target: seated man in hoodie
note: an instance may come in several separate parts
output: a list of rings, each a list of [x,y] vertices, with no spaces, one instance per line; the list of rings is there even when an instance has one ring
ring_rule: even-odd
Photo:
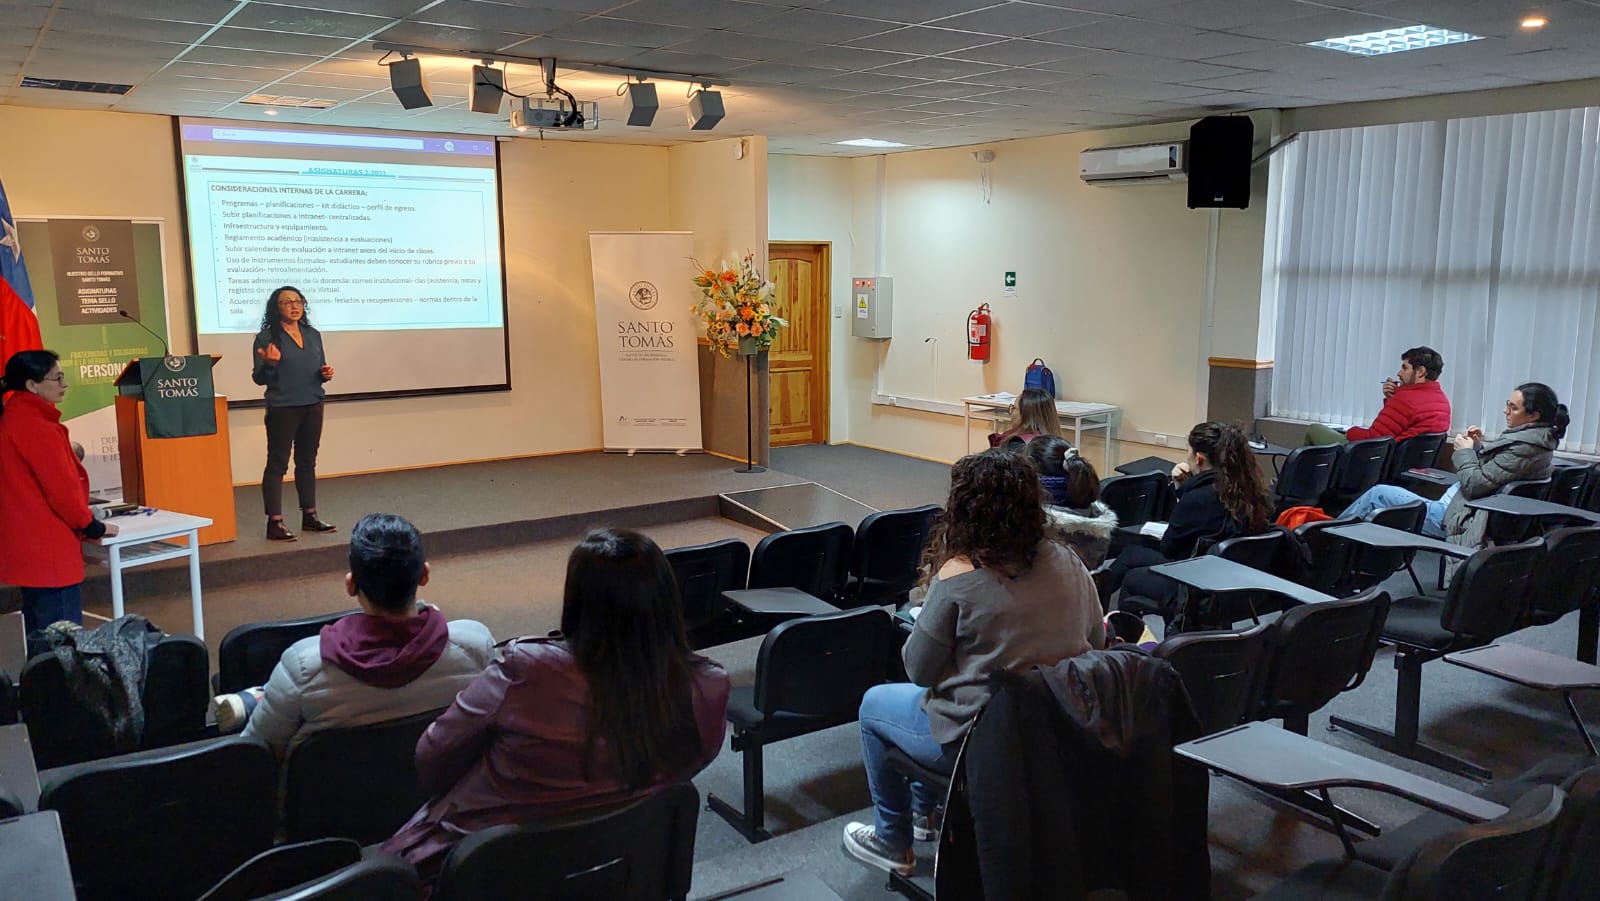
[[[1065,439],[1052,435],[1043,435],[1030,440],[1025,449],[1039,472],[1044,495],[1048,535],[1073,549],[1087,568],[1093,570],[1104,561],[1110,546],[1111,536],[1118,524],[1117,517],[1099,498],[1099,478],[1092,465]]]
[[[485,626],[473,620],[446,621],[439,609],[417,600],[417,589],[430,579],[420,534],[412,524],[396,514],[365,515],[352,530],[345,588],[363,609],[324,627],[318,636],[301,639],[285,651],[265,687],[214,699],[219,729],[230,732],[243,721],[245,734],[259,736],[281,756],[310,732],[382,722],[446,707],[484,670],[494,657],[493,639]]]

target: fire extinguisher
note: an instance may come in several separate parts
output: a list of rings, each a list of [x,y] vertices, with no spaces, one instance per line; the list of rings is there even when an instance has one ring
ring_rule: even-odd
[[[968,315],[968,356],[969,360],[987,363],[991,357],[991,317],[989,304],[984,303]]]

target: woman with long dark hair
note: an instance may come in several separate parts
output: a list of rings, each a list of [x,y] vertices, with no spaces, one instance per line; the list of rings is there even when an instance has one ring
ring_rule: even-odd
[[[1105,644],[1101,611],[1090,576],[1075,553],[1047,536],[1039,475],[1026,457],[1002,449],[964,457],[952,467],[950,492],[944,514],[930,539],[926,557],[926,598],[901,655],[912,682],[874,686],[863,697],[859,718],[865,768],[875,808],[875,822],[847,824],[843,839],[846,852],[871,866],[908,875],[915,867],[912,839],[935,834],[928,821],[936,802],[922,786],[910,783],[885,762],[890,747],[928,767],[948,772],[953,766],[961,740],[990,695],[991,676],[999,671],[1016,672],[1036,664],[1048,666]]]
[[[1179,498],[1158,548],[1138,546],[1125,547],[1114,561],[1101,585],[1107,599],[1120,587],[1125,593],[1153,600],[1169,622],[1176,612],[1171,606],[1178,596],[1178,583],[1147,571],[1148,567],[1193,556],[1197,551],[1228,538],[1262,533],[1272,524],[1273,500],[1246,437],[1237,427],[1216,422],[1205,422],[1194,426],[1188,436],[1188,456],[1171,471]]]
[[[69,390],[56,353],[46,350],[28,350],[13,354],[4,366],[3,411],[0,415],[0,581],[21,587],[25,628],[31,633],[60,620],[82,623],[81,585],[84,575],[81,541],[117,534],[116,526],[96,520],[88,506],[88,477],[73,449],[58,406]]]
[[[650,538],[630,530],[604,529],[588,533],[569,556],[560,631],[550,637],[516,639],[424,734],[417,747],[417,770],[423,786],[433,797],[383,848],[407,858],[430,880],[455,842],[465,835],[500,824],[528,822],[631,801],[694,775],[716,757],[723,739],[730,682],[721,666],[692,652],[685,636],[676,582],[663,553]]]
[[[333,367],[327,364],[321,333],[309,323],[306,298],[296,287],[284,286],[271,292],[254,343],[253,382],[265,387],[267,450],[262,486],[264,510],[267,518],[266,537],[270,540],[294,541],[297,536],[285,526],[282,516],[282,483],[292,454],[295,466],[295,485],[302,514],[301,529],[310,532],[332,532],[336,527],[320,519],[317,511],[315,466],[323,427],[324,384],[335,376]]]

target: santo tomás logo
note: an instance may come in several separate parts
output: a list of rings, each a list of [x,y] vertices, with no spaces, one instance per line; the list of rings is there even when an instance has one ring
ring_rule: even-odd
[[[88,225],[82,229],[81,234],[85,241],[94,242],[99,239],[100,233],[97,227],[93,225]]]
[[[173,372],[182,372],[186,365],[186,358],[176,355],[170,355],[164,358],[164,364],[167,369]]]
[[[646,281],[641,281],[633,283],[629,290],[629,301],[637,310],[646,311],[653,309],[659,301],[659,291],[653,283]]]

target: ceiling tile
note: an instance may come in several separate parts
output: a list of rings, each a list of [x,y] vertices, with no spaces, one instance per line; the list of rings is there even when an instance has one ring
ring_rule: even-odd
[[[789,11],[770,18],[762,19],[733,29],[736,33],[821,43],[844,44],[859,38],[893,29],[895,25],[880,20],[834,14],[806,9]]]
[[[882,74],[905,76],[929,80],[954,80],[969,76],[981,75],[999,68],[988,64],[974,63],[936,57],[925,57],[883,67],[872,71]]]
[[[832,12],[881,19],[903,24],[920,24],[958,14],[1003,4],[1004,0],[831,0],[825,8]]]
[[[228,20],[229,26],[308,35],[354,38],[363,37],[388,25],[393,20],[388,18],[346,14],[293,7],[249,3]]]
[[[1364,33],[1418,23],[1351,11],[1331,11],[1288,20],[1255,22],[1228,28],[1232,33],[1299,44],[1333,37]]]
[[[62,9],[101,14],[112,14],[158,20],[196,23],[215,24],[236,10],[239,5],[235,0],[144,0],[136,5],[123,0],[62,0],[59,5]],[[8,7],[7,17],[9,21],[11,13]]]
[[[614,18],[660,24],[731,29],[780,14],[781,10],[757,4],[732,0],[638,0],[632,3],[608,10],[607,15]]]
[[[205,38],[204,46],[249,50],[271,50],[287,52],[313,53],[323,55],[335,52],[349,44],[349,39],[321,37],[223,26],[217,29]]]
[[[1023,3],[1008,3],[938,20],[934,23],[940,27],[1012,37],[1025,37],[1101,21],[1106,17],[1096,13]]]
[[[897,62],[903,62],[915,58],[918,54],[900,53],[857,47],[831,46],[817,46],[806,52],[804,62],[808,65],[845,71],[863,71],[877,68]]]
[[[199,39],[209,29],[205,24],[161,22],[107,13],[62,9],[50,18],[46,34],[82,34],[135,40],[187,44]]]
[[[605,18],[596,16],[550,29],[545,35],[555,39],[651,49],[661,48],[694,36],[697,31],[679,26],[660,25]]]
[[[1000,41],[998,37],[925,26],[906,26],[853,41],[851,45],[882,50],[912,54],[940,54]]]
[[[1022,39],[1013,39],[951,52],[945,55],[958,59],[1011,66],[1027,66],[1066,58],[1079,54],[1076,50],[1061,45]]]
[[[551,29],[570,24],[584,18],[582,13],[479,2],[453,2],[430,8],[410,18],[415,21],[513,34],[542,34]]]
[[[1339,5],[1336,0],[1331,4],[1297,2],[1293,0],[1187,0],[1176,4],[1138,12],[1137,18],[1171,24],[1222,30],[1238,26],[1287,20],[1326,12],[1329,5]]]

